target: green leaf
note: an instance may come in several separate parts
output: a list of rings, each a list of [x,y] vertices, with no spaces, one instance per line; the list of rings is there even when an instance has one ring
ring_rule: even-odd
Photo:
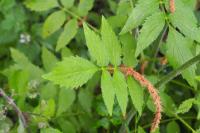
[[[84,30],[86,41],[87,46],[89,50],[89,52],[93,60],[97,61],[97,64],[100,66],[107,66],[109,61],[109,56],[108,58],[107,52],[105,46],[99,36],[93,31],[84,23]]]
[[[42,76],[43,72],[38,66],[36,66],[30,62],[26,56],[22,53],[16,49],[11,48],[11,55],[16,64],[19,70],[20,69],[25,70],[29,72],[31,80],[32,79],[41,79],[41,74]]]
[[[66,109],[70,109],[69,108],[73,103],[75,99],[75,92],[74,90],[62,88],[60,91],[58,98],[58,107],[56,116],[58,116],[62,114],[64,112],[68,110]]]
[[[176,133],[180,133],[180,128],[178,124],[174,121],[171,121],[171,122],[167,124],[167,133],[173,133],[171,132]]]
[[[178,110],[176,112],[177,114],[182,113],[183,114],[187,112],[191,109],[192,106],[195,101],[195,99],[193,98],[189,98],[191,99],[188,99],[182,102],[178,108]]]
[[[139,126],[138,129],[138,133],[145,133],[144,129],[143,128]]]
[[[48,128],[45,128],[41,129],[41,133],[63,133],[58,130],[59,129],[50,128],[52,127]]]
[[[61,0],[61,2],[64,6],[64,7],[68,9],[69,8],[70,8],[74,5],[74,1],[76,0]]]
[[[58,84],[67,88],[77,88],[81,86],[87,82],[93,75],[98,69],[95,65],[85,59],[84,59],[80,57],[67,57],[69,58],[65,58],[62,62],[59,62],[52,72],[43,76],[44,78],[53,82],[56,84]]]
[[[151,14],[157,11],[158,11],[159,5],[159,1],[157,0],[139,0],[137,4],[136,3],[136,7],[132,10],[132,12],[129,17],[127,21],[120,34],[123,34],[129,31],[130,31],[135,28],[143,22],[143,20]]]
[[[43,35],[44,38],[45,36],[45,38],[49,36],[59,29],[61,28],[61,27],[64,23],[66,19],[66,16],[64,11],[58,11],[54,12],[48,16],[49,17],[45,20],[42,31]]]
[[[170,28],[168,37],[167,42],[167,52],[166,54],[170,64],[176,69],[177,68],[189,60],[193,57],[192,53],[189,48],[188,45],[192,45],[192,42],[186,38],[185,38],[180,34],[176,31],[174,29]],[[196,65],[194,65],[186,69],[185,70],[182,74],[183,78],[187,80],[190,85],[196,88],[197,84],[194,78],[196,76],[195,72],[196,68]]]
[[[124,76],[120,71],[116,70],[114,73],[113,80],[113,84],[115,89],[115,93],[120,107],[123,114],[124,117],[126,113],[126,109],[128,100],[128,95],[127,84]]]
[[[58,60],[54,54],[50,52],[47,48],[43,47],[42,50],[42,59],[43,65],[46,71],[50,71],[55,65],[58,61]]]
[[[123,62],[124,65],[133,67],[137,64],[137,60],[134,55],[135,55],[136,45],[136,41],[131,34],[127,33],[128,34],[125,34],[121,36],[120,35],[120,40],[122,44],[122,48]]]
[[[136,109],[139,113],[140,117],[141,116],[143,108],[144,102],[144,94],[143,89],[140,84],[131,77],[128,77],[127,81],[130,97],[131,95],[132,102]]]
[[[61,118],[57,120],[58,123],[61,128],[63,133],[76,133],[76,128],[73,124],[73,123],[69,121],[64,118]]]
[[[101,80],[101,84],[102,96],[107,109],[109,114],[111,115],[109,116],[112,116],[113,106],[114,105],[115,91],[112,80],[112,78],[109,72],[105,70],[103,70]]]
[[[109,55],[110,61],[113,65],[118,66],[121,62],[120,55],[121,57],[121,47],[117,37],[111,27],[107,21],[103,16],[102,18],[102,22],[101,33],[103,42],[106,48]]]
[[[136,57],[145,49],[154,41],[155,41],[157,37],[158,37],[162,30],[165,24],[165,21],[164,14],[159,12],[160,13],[155,13],[147,19],[143,25],[142,30],[141,28],[141,32],[138,38],[137,46],[135,55]]]
[[[199,42],[200,42],[200,30],[199,30],[197,25],[198,23],[194,13],[192,9],[191,9],[186,5],[185,5],[180,1],[182,0],[176,0],[175,2],[176,6],[176,10],[175,13],[171,14],[170,16],[170,20],[174,26],[179,28],[181,32],[187,36],[188,37]]]
[[[27,0],[23,3],[27,6],[26,7],[34,11],[43,11],[48,10],[55,7],[58,7],[58,4],[56,0]]]
[[[64,30],[60,36],[57,43],[56,50],[57,51],[58,51],[63,48],[68,44],[69,44],[69,43],[75,36],[77,32],[78,28],[77,20],[75,19],[70,20],[66,25],[65,24]]]
[[[91,10],[93,6],[94,0],[80,0],[78,7],[78,12],[80,16],[86,16],[87,15],[89,10]]]
[[[92,110],[91,106],[92,107],[93,96],[90,90],[86,89],[81,89],[78,95],[78,98],[79,102],[84,110],[88,113],[91,114],[91,108]]]
[[[49,119],[54,116],[55,112],[55,101],[52,99],[50,99],[47,101],[42,100],[41,103],[37,106],[33,112],[36,113],[40,114],[44,116],[45,116],[45,118],[41,117],[41,119],[41,120],[49,118],[47,119]],[[39,119],[40,117],[36,118]]]

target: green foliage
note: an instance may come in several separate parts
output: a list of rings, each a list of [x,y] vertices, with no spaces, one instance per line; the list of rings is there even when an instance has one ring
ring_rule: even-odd
[[[98,71],[98,69],[96,66],[85,59],[78,57],[70,57],[66,58],[61,62],[58,63],[57,66],[53,69],[51,73],[45,75],[44,78],[52,81],[56,84],[58,84],[61,86],[68,88],[77,88],[81,86],[87,82],[93,75],[94,73]]]
[[[23,113],[27,121],[28,128],[24,127],[23,121],[18,117],[16,110],[9,101],[1,97],[0,100],[0,132],[5,133],[22,133],[28,131],[46,133],[77,133],[84,132],[88,133],[109,132],[132,132],[143,133],[148,132],[154,115],[156,110],[153,100],[144,84],[143,78],[139,76],[130,69],[125,73],[122,68],[127,67],[132,68],[148,79],[156,86],[162,103],[162,116],[161,123],[154,133],[182,133],[199,132],[200,126],[200,93],[199,89],[200,73],[199,55],[200,51],[200,32],[199,27],[200,13],[195,0],[175,0],[175,9],[174,13],[170,11],[169,0],[21,0],[0,0],[0,87],[16,104]],[[132,74],[142,81],[138,81],[126,73]]]
[[[64,28],[64,30],[60,36],[57,43],[56,50],[57,51],[58,51],[63,48],[68,44],[69,44],[69,43],[75,36],[77,32],[78,27],[77,22],[77,20],[75,19],[68,21]]]
[[[112,114],[113,109],[115,94],[115,89],[114,91],[113,81],[111,76],[105,69],[102,73],[101,82],[102,97],[103,97],[105,104],[108,110],[108,112],[111,116]]]
[[[61,27],[64,23],[66,19],[66,16],[64,12],[62,11],[58,11],[54,12],[48,16],[48,17],[45,21],[44,25],[43,26],[43,36],[46,37],[47,37],[56,31],[61,28]]]
[[[118,66],[121,62],[120,58],[121,54],[121,48],[117,37],[113,31],[109,24],[103,16],[102,19],[102,23],[101,32],[103,44],[104,44],[108,52],[110,60],[110,64],[111,63],[116,66]]]
[[[142,30],[141,28],[141,32],[138,38],[137,47],[135,54],[136,57],[156,39],[161,32],[165,24],[165,20],[164,15],[163,13],[154,13],[153,15],[148,18],[147,19],[143,25]]]

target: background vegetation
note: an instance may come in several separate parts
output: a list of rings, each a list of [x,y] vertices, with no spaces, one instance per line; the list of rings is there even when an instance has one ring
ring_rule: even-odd
[[[150,0],[0,0],[0,109],[0,133],[17,133],[30,132],[35,133],[39,132],[44,133],[93,133],[97,132],[102,133],[116,132],[123,133],[139,133],[150,132],[151,125],[156,111],[151,97],[145,86],[141,86],[137,81],[132,78],[124,76],[119,70],[119,65],[133,68],[146,77],[155,87],[158,90],[163,110],[159,127],[153,132],[160,133],[181,133],[200,132],[200,99],[199,84],[200,66],[198,62],[200,59],[200,13],[198,9],[198,0],[174,0]],[[82,70],[93,68],[94,71],[84,72]],[[103,74],[101,78],[101,71],[96,72],[95,69],[101,69]],[[109,67],[113,67],[114,73],[110,70]]]

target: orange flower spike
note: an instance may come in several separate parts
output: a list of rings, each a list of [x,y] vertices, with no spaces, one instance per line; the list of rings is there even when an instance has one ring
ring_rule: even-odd
[[[170,7],[170,12],[173,13],[174,13],[176,9],[175,4],[175,0],[170,0],[169,3],[170,1],[169,5]]]

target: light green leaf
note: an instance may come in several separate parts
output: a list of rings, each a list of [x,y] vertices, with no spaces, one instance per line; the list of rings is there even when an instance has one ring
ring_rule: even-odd
[[[127,84],[124,76],[120,71],[116,70],[114,73],[113,80],[113,84],[115,89],[115,93],[120,107],[123,114],[124,117],[126,113],[126,109],[128,100],[128,95]]]
[[[186,38],[185,38],[180,34],[176,31],[174,29],[170,28],[168,37],[166,47],[167,45],[167,52],[166,54],[170,64],[176,69],[177,68],[192,58],[193,58],[192,52],[190,50],[188,46],[188,45],[192,45],[192,42]],[[182,74],[183,78],[187,80],[190,85],[196,88],[197,84],[194,78],[196,76],[195,72],[196,68],[196,65],[194,65],[186,69],[185,70]]]
[[[52,99],[47,100],[49,101],[42,100],[40,104],[35,108],[34,113],[37,113],[42,115],[46,117],[47,118],[41,117],[36,118],[38,119],[43,120],[48,118],[49,119],[54,116],[55,112],[55,101]]]
[[[136,57],[145,49],[154,41],[155,41],[157,37],[158,37],[162,30],[165,24],[165,19],[164,14],[159,12],[160,13],[155,13],[147,19],[143,25],[142,30],[141,28],[141,32],[138,38],[137,46],[135,55]]]
[[[93,6],[94,0],[80,0],[78,7],[78,12],[80,16],[86,16],[87,15],[89,10],[91,10]]]
[[[109,56],[108,58],[107,52],[105,46],[100,38],[96,33],[95,35],[95,32],[90,29],[89,28],[85,23],[84,26],[84,30],[86,41],[87,46],[89,50],[91,56],[93,60],[97,61],[97,64],[100,66],[107,66],[109,61]]]
[[[70,8],[74,5],[74,1],[76,0],[61,0],[61,2],[64,6],[64,7],[68,9],[69,8]]]
[[[167,133],[173,133],[171,132],[176,133],[180,133],[180,128],[178,124],[174,121],[171,121],[171,122],[167,124]]]
[[[51,127],[49,128],[45,128],[41,129],[41,133],[63,133],[61,132],[57,129],[55,129]]]
[[[112,80],[112,78],[109,72],[105,70],[103,70],[101,80],[101,84],[102,96],[107,109],[109,114],[111,115],[109,116],[112,116],[113,106],[114,105],[115,91]]]
[[[66,25],[65,24],[64,30],[60,36],[57,43],[56,50],[57,51],[58,51],[63,48],[68,44],[69,44],[69,43],[75,36],[77,32],[78,28],[77,20],[75,19],[70,20]]]
[[[183,114],[187,112],[191,109],[192,106],[195,101],[195,99],[193,98],[189,98],[191,99],[188,99],[182,102],[178,108],[178,110],[176,112],[177,114],[182,113]]]
[[[138,129],[138,133],[145,133],[144,129],[143,128],[139,126]]]
[[[129,17],[127,21],[120,34],[123,34],[129,31],[130,31],[135,28],[143,22],[143,20],[151,14],[157,11],[158,11],[159,7],[159,1],[157,0],[139,0],[137,4],[136,3],[136,7],[132,10],[132,12]]]
[[[102,22],[101,33],[103,42],[106,48],[109,55],[110,61],[113,65],[118,66],[121,62],[120,55],[121,57],[121,47],[117,37],[107,21],[103,16],[102,18]]]
[[[47,48],[43,47],[42,52],[42,59],[43,65],[46,71],[50,71],[55,65],[58,61],[58,60],[54,54],[50,52]]]
[[[48,10],[55,7],[58,7],[58,3],[57,0],[27,0],[23,3],[27,6],[26,7],[34,11],[43,11]]]
[[[56,115],[58,116],[62,114],[64,112],[68,110],[66,109],[70,109],[69,108],[73,103],[75,99],[75,92],[74,90],[62,88],[60,91],[58,98],[58,106],[57,113]]]
[[[81,86],[87,82],[93,75],[98,69],[96,66],[87,60],[80,57],[67,57],[69,58],[65,58],[62,62],[59,62],[55,68],[54,67],[53,71],[48,74],[44,75],[44,78],[53,82],[56,84],[58,84],[67,88],[77,88]]]
[[[123,62],[124,65],[133,67],[137,64],[137,60],[134,55],[135,55],[136,45],[136,41],[131,34],[127,33],[128,34],[125,34],[121,36],[120,35],[120,40],[122,44],[122,48]]]
[[[199,42],[200,42],[200,30],[199,30],[197,25],[198,23],[194,13],[192,9],[191,9],[186,5],[185,5],[180,1],[182,0],[176,0],[175,2],[176,6],[176,10],[175,13],[171,14],[170,16],[170,20],[174,26],[179,28],[181,32],[187,36],[188,37]]]
[[[132,102],[136,109],[139,113],[140,117],[141,116],[143,108],[144,100],[144,96],[143,89],[140,84],[131,77],[128,77],[127,81],[130,97],[131,95]]]
[[[48,17],[45,21],[43,26],[42,33],[43,37],[45,37],[45,38],[49,36],[59,29],[60,29],[62,25],[63,25],[66,19],[66,16],[64,11],[58,11],[54,12],[48,16]]]

